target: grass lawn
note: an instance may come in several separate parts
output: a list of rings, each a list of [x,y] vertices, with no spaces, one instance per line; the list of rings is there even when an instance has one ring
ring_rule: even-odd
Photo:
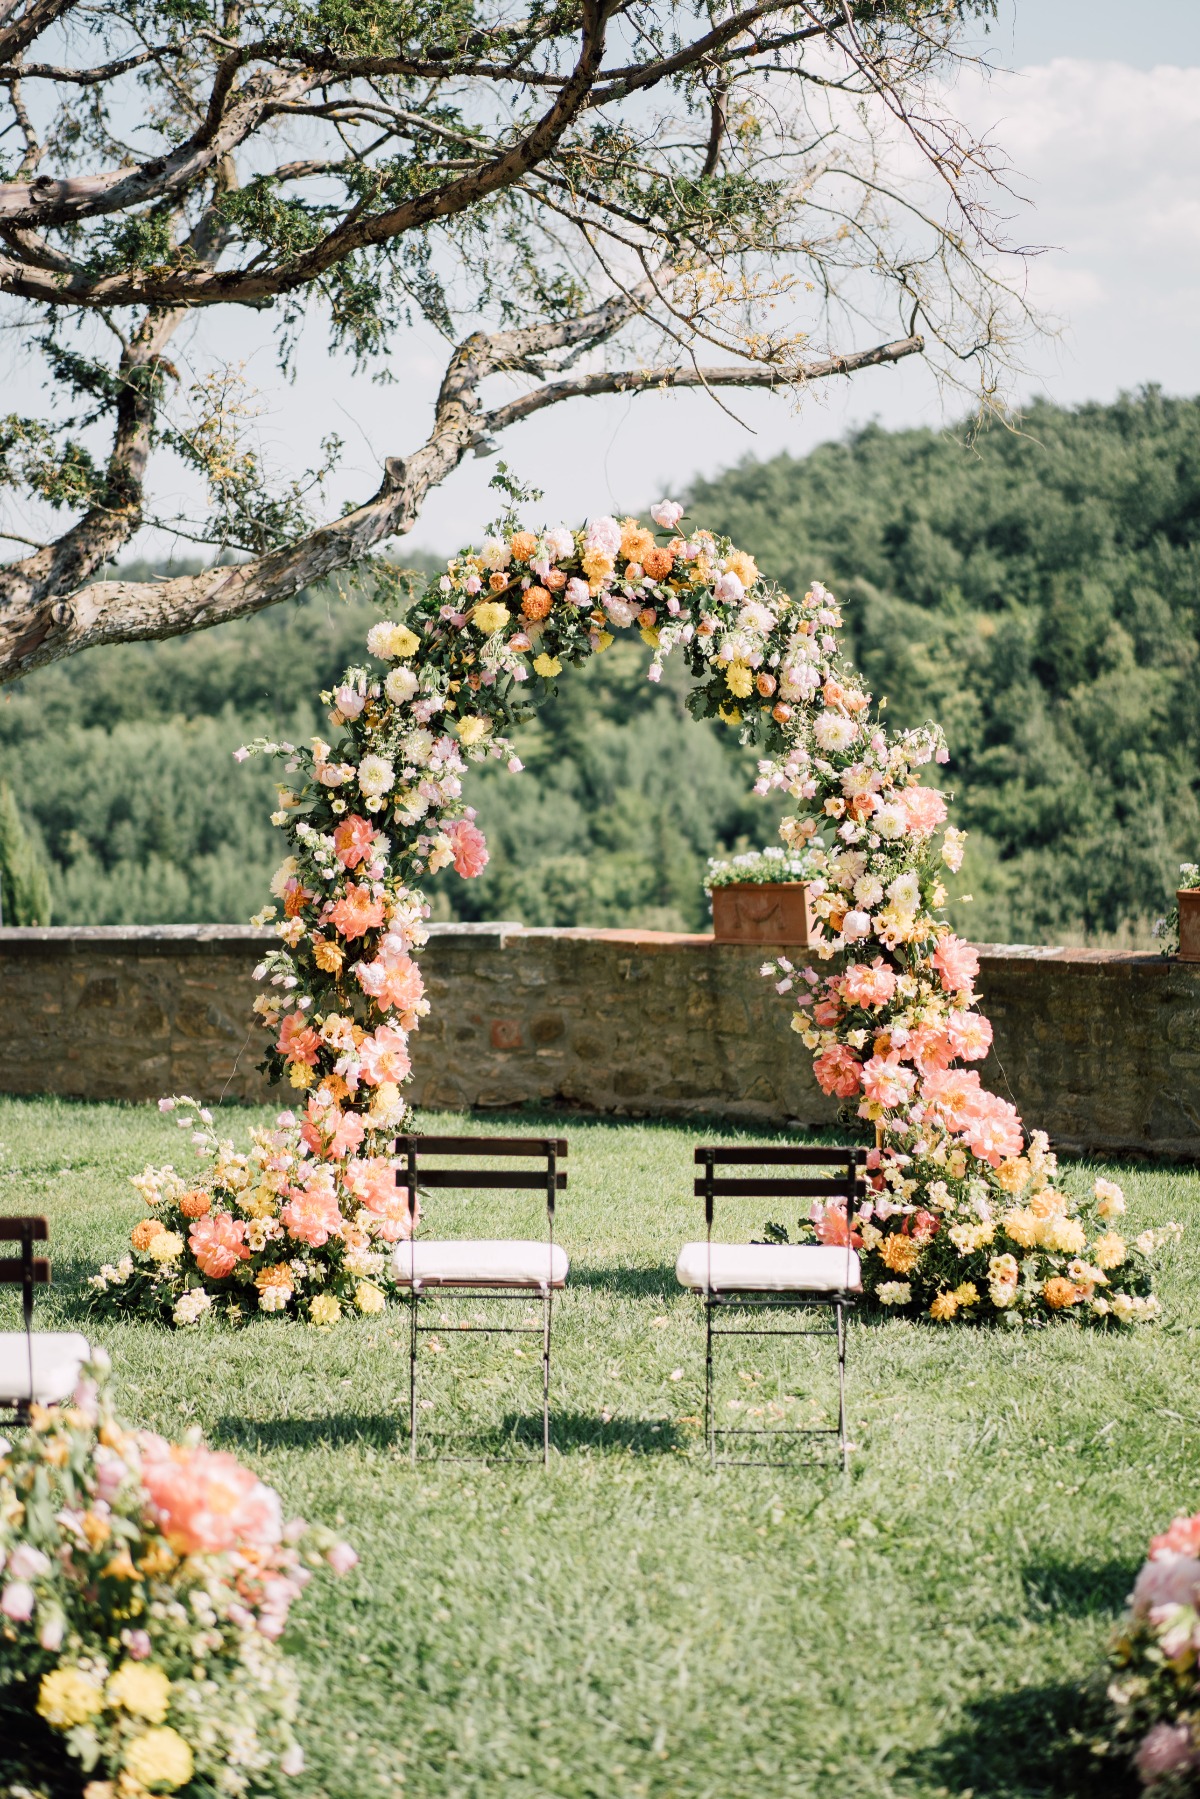
[[[1127,1190],[1133,1229],[1177,1217],[1189,1231],[1162,1279],[1166,1324],[1132,1336],[1089,1333],[1068,1322],[1044,1330],[949,1329],[894,1321],[855,1325],[850,1350],[853,1470],[710,1470],[700,1440],[704,1342],[699,1304],[673,1278],[679,1243],[702,1232],[690,1180],[695,1127],[521,1117],[462,1120],[464,1131],[555,1129],[571,1139],[558,1234],[573,1259],[571,1283],[555,1310],[555,1450],[551,1468],[431,1462],[410,1468],[401,1404],[407,1385],[406,1319],[398,1312],[321,1332],[264,1318],[239,1333],[108,1324],[94,1334],[111,1351],[125,1416],[171,1434],[195,1422],[279,1487],[290,1510],[345,1527],[363,1559],[346,1581],[320,1581],[296,1608],[288,1642],[306,1670],[308,1771],[296,1791],[347,1799],[536,1795],[569,1798],[934,1795],[1099,1794],[1100,1775],[1064,1741],[1087,1718],[1079,1700],[1152,1533],[1199,1500],[1197,1367],[1200,1182],[1194,1172],[1105,1167]],[[0,1209],[50,1213],[57,1284],[38,1309],[42,1326],[79,1318],[79,1282],[121,1251],[140,1210],[127,1178],[149,1160],[188,1165],[187,1139],[152,1108],[0,1099]],[[537,1340],[447,1335],[428,1359],[422,1425],[481,1429],[538,1415]],[[778,1417],[782,1396],[803,1392],[758,1345],[731,1345],[719,1404],[725,1416]],[[447,1195],[428,1221],[447,1232],[536,1230],[536,1204],[496,1194],[484,1214]],[[227,1129],[240,1138],[256,1112],[231,1109]]]

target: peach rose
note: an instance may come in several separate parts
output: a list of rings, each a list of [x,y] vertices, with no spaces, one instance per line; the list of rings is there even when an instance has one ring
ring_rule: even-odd
[[[361,938],[369,929],[378,928],[383,924],[383,900],[373,896],[368,886],[350,883],[345,894],[332,908],[330,918],[339,934],[349,942]]]
[[[223,1279],[232,1272],[238,1261],[249,1259],[250,1252],[244,1242],[248,1225],[223,1211],[197,1221],[191,1226],[188,1239],[191,1250],[202,1273],[211,1279]]]
[[[356,868],[366,857],[377,834],[374,827],[365,819],[356,814],[351,814],[339,823],[333,833],[334,849],[339,861],[349,870]]]
[[[171,1445],[148,1433],[141,1438],[141,1478],[157,1523],[177,1554],[220,1553],[244,1547],[261,1553],[275,1547],[281,1541],[283,1525],[279,1496],[228,1453],[212,1451],[202,1446]]]

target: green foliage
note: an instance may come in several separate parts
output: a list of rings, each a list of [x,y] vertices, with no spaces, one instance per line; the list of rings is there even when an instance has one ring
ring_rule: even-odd
[[[0,925],[11,926],[49,925],[51,917],[50,879],[46,864],[22,821],[12,789],[6,782],[0,780]]]

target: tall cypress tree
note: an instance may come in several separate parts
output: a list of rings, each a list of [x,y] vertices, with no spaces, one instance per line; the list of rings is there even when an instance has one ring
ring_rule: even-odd
[[[21,819],[12,789],[6,782],[0,781],[0,924],[12,926],[48,925],[51,917],[50,881],[47,868]]]

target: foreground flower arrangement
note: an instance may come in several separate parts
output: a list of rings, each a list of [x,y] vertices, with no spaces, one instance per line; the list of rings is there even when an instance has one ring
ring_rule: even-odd
[[[249,748],[284,760],[276,823],[290,847],[273,883],[276,945],[257,972],[268,988],[254,1003],[270,1039],[264,1067],[294,1091],[304,1111],[258,1141],[249,1159],[204,1139],[213,1166],[197,1184],[160,1170],[143,1176],[149,1215],[136,1226],[132,1254],[97,1278],[102,1300],[195,1322],[208,1309],[287,1311],[330,1325],[349,1308],[372,1309],[387,1286],[386,1249],[413,1227],[389,1157],[410,1072],[409,1038],[429,1008],[415,955],[425,941],[423,877],[451,864],[468,879],[487,865],[487,844],[461,791],[467,762],[497,758],[520,771],[507,731],[533,714],[563,670],[607,649],[617,630],[637,628],[651,652],[652,682],[672,652],[683,657],[695,683],[687,704],[696,717],[718,716],[762,749],[756,792],[785,792],[798,806],[780,827],[789,861],[813,875],[829,975],[776,958],[761,970],[787,999],[821,1087],[874,1129],[873,1196],[854,1233],[865,1254],[866,1284],[881,1304],[940,1320],[1072,1313],[1124,1324],[1156,1316],[1148,1266],[1160,1239],[1145,1232],[1130,1246],[1111,1225],[1124,1206],[1116,1188],[1081,1205],[1059,1191],[1044,1137],[1026,1141],[1017,1111],[962,1064],[986,1057],[992,1032],[973,991],[978,958],[946,923],[944,873],[961,867],[964,835],[946,824],[946,800],[919,773],[948,755],[938,726],[888,734],[859,678],[840,655],[838,602],[818,583],[798,599],[764,583],[751,556],[709,532],[678,533],[683,508],[666,501],[651,510],[657,533],[634,519],[593,518],[584,530],[525,531],[511,515],[476,549],[457,555],[400,622],[378,622],[367,635],[371,658],[326,695],[331,734],[304,748],[262,740]],[[826,1242],[845,1238],[846,1217],[818,1212],[804,1227]]]
[[[61,1777],[73,1764],[87,1799],[141,1799],[149,1793],[271,1793],[304,1770],[303,1754],[293,1732],[298,1681],[278,1643],[293,1602],[317,1566],[345,1573],[357,1560],[349,1546],[298,1521],[284,1524],[278,1495],[229,1455],[210,1451],[195,1439],[176,1446],[151,1433],[131,1431],[114,1417],[105,1392],[106,1362],[98,1356],[67,1406],[34,1409],[32,1424],[15,1446],[0,1441],[0,1773],[25,1792],[61,1791]]]
[[[1178,1517],[1166,1532],[1151,1541],[1149,1556],[1137,1578],[1128,1613],[1114,1637],[1110,1657],[1112,1677],[1108,1689],[1115,1749],[1131,1756],[1143,1786],[1166,1799],[1200,1795],[1200,1515]]]

